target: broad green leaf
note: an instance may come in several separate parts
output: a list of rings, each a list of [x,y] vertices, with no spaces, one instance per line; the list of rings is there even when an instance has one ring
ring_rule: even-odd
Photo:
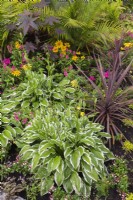
[[[81,186],[82,188],[82,183],[81,179],[78,174],[77,172],[73,172],[71,176],[71,179],[70,180],[72,184],[73,189],[74,189],[77,194],[80,194]]]
[[[4,147],[6,147],[8,143],[8,139],[3,136],[2,135],[1,133],[0,136],[0,144]]]
[[[5,108],[1,108],[3,109],[0,109],[0,112],[4,114],[6,114],[10,112],[10,109]]]
[[[62,173],[58,173],[60,172],[56,171],[54,178],[57,185],[60,186],[61,186],[64,180],[64,174]]]
[[[104,137],[108,139],[111,138],[110,134],[105,132],[100,132],[96,134],[99,136]]]
[[[84,148],[81,146],[80,146],[75,150],[79,152],[79,153],[81,157],[84,153]]]
[[[10,126],[7,126],[6,129],[10,131],[14,138],[15,136],[16,138],[16,130]]]
[[[59,84],[59,86],[64,86],[69,84],[70,82],[71,81],[67,79],[63,79]]]
[[[103,153],[95,150],[91,150],[91,152],[95,155],[93,156],[100,160],[104,160],[104,155],[102,154]]]
[[[64,169],[64,173],[65,179],[68,179],[70,176],[72,172],[71,168],[69,168],[68,166]]]
[[[75,89],[70,87],[69,87],[65,89],[66,92],[73,93],[75,92]]]
[[[70,154],[71,156],[72,151],[73,151],[71,147],[67,147],[65,151],[64,152],[64,157],[67,158]]]
[[[81,188],[83,196],[88,197],[85,199],[89,199],[89,198],[91,194],[91,186],[86,184],[87,183],[84,183],[82,188]]]
[[[91,165],[91,158],[89,154],[85,153],[84,155],[83,153],[82,159],[89,165]]]
[[[2,117],[1,121],[4,123],[9,123],[10,121],[11,120],[6,117]]]
[[[54,154],[55,153],[54,149],[47,149],[47,151],[42,152],[40,156],[40,157],[44,159],[48,157],[50,154]]]
[[[77,151],[76,151],[72,153],[70,157],[70,161],[74,169],[77,169],[80,164],[80,161],[81,157],[79,152]]]
[[[29,145],[25,145],[25,147],[24,145],[20,152],[20,155],[24,153],[31,148]]]
[[[63,98],[62,94],[58,93],[53,93],[53,97],[56,99],[62,99]]]
[[[48,148],[52,148],[54,146],[52,144],[47,142],[48,143],[42,144],[40,144],[39,151],[40,155],[41,154],[45,151],[47,151]]]
[[[86,182],[90,185],[92,184],[92,178],[93,177],[89,176],[88,171],[85,171],[85,169],[82,173],[84,178]]]
[[[40,158],[39,154],[37,153],[36,152],[33,156],[32,163],[31,162],[32,170],[35,168],[36,168],[37,164],[38,165]]]
[[[87,172],[88,176],[91,178],[95,181],[99,180],[98,179],[98,175],[97,171],[93,168],[91,172]]]
[[[87,139],[89,138],[83,138],[85,139],[81,139],[80,142],[80,143],[87,144],[85,145],[89,146],[95,147],[95,141],[91,138]]]
[[[51,177],[47,177],[47,179],[46,180],[42,180],[41,185],[41,196],[46,195],[44,194],[48,193],[49,189],[54,185],[53,179]]]
[[[40,103],[40,105],[45,106],[47,107],[48,105],[48,100],[47,99],[43,99]]]
[[[48,164],[48,171],[53,171],[58,168],[59,164],[60,164],[61,158],[60,156],[56,156],[56,157],[50,160]]]
[[[70,180],[71,179],[68,179],[63,182],[63,186],[66,192],[70,194],[71,192],[72,194],[73,189],[72,184]]]
[[[57,170],[59,173],[63,173],[64,171],[64,161],[62,160],[61,159],[60,164],[57,169]]]
[[[29,107],[30,103],[30,101],[28,100],[24,101],[23,101],[21,105],[24,109],[25,108]]]
[[[89,171],[89,173],[92,169],[92,165],[91,165],[87,163],[82,160],[81,164],[82,166],[82,171]]]
[[[13,138],[11,132],[7,130],[4,130],[2,133],[4,137],[8,139],[9,140],[13,140]]]
[[[27,151],[23,153],[22,158],[25,160],[29,160],[31,157],[32,159],[32,157],[34,150],[31,149],[27,150]]]

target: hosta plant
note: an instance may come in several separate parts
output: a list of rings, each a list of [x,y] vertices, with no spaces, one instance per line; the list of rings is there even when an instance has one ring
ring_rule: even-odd
[[[73,104],[75,109],[79,101],[80,103],[80,108],[82,105],[82,100],[84,95],[82,91],[78,88],[78,83],[76,80],[71,83],[69,79],[63,77],[63,75],[58,74],[52,75],[38,74],[27,70],[26,72],[25,81],[19,84],[16,88],[6,89],[2,95],[2,99],[0,107],[1,117],[2,126],[4,130],[1,130],[2,134],[0,136],[0,142],[2,146],[6,146],[9,141],[17,137],[22,132],[19,130],[19,126],[22,130],[24,126],[27,125],[34,116],[36,109],[40,110],[44,107],[48,107],[52,105],[52,104],[58,107],[65,106],[66,108],[68,104]]]
[[[22,148],[20,152],[22,159],[29,160],[31,163],[31,168],[32,172],[36,174],[36,178],[41,179],[41,194],[47,193],[50,188],[56,183],[57,186],[63,186],[63,187],[67,193],[71,193],[74,191],[79,195],[86,197],[90,195],[92,184],[98,180],[106,174],[106,168],[104,164],[105,161],[114,157],[109,150],[105,146],[102,141],[102,138],[110,138],[109,134],[101,131],[103,128],[102,126],[96,123],[90,122],[86,116],[79,117],[75,111],[69,105],[67,109],[61,107],[57,109],[55,108],[46,108],[40,111],[37,111],[35,118],[31,121],[31,125],[26,126],[24,130],[21,138],[16,142],[18,146]]]

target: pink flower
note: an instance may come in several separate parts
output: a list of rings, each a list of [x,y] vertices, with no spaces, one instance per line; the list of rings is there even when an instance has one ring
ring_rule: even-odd
[[[61,59],[63,56],[63,54],[60,54]]]
[[[7,50],[8,48],[9,53],[12,53],[12,46],[11,45],[7,45]]]
[[[68,68],[68,70],[74,69],[73,68],[73,66],[71,64]]]
[[[28,120],[29,119],[25,118],[22,120],[22,124],[26,124]]]
[[[76,53],[77,52],[73,51],[73,55],[76,55]]]
[[[11,70],[15,70],[16,68],[17,67],[13,66],[12,65]]]
[[[107,72],[104,72],[104,76],[105,78],[109,78],[109,71],[105,71]]]
[[[64,76],[68,76],[68,74],[66,70],[64,70]]]
[[[17,113],[14,113],[14,119],[17,121],[19,121],[19,117]]]
[[[10,62],[10,58],[6,58],[2,61],[3,63],[3,64],[7,66],[8,65],[9,65],[11,61]]]
[[[66,55],[66,59],[69,59],[69,57],[70,56]]]
[[[89,79],[92,79],[90,80],[95,81],[95,77],[94,76],[90,76]]]

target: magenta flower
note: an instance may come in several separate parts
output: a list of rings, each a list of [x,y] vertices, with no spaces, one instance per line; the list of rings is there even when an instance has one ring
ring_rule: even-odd
[[[65,69],[64,72],[64,76],[66,76],[67,78],[68,74],[66,70]]]
[[[89,79],[92,79],[90,80],[95,81],[95,77],[94,76],[90,76]]]
[[[29,119],[25,118],[22,120],[22,124],[26,124],[28,120]]]
[[[10,62],[10,58],[6,58],[2,61],[3,63],[3,64],[7,66],[8,65],[9,65],[11,61]]]
[[[17,113],[14,113],[14,119],[17,121],[19,121],[19,117]]]
[[[104,76],[105,78],[109,78],[109,71],[105,71],[107,72],[104,72]]]

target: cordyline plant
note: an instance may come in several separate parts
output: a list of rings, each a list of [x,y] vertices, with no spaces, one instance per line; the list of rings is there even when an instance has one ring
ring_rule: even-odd
[[[112,52],[112,56],[113,60],[111,66],[109,66],[108,75],[109,73],[108,79],[105,78],[104,70],[102,66],[101,60],[94,55],[94,56],[99,74],[101,79],[102,86],[98,86],[89,78],[86,75],[75,63],[75,65],[79,71],[83,72],[82,73],[88,80],[91,84],[93,88],[97,91],[98,97],[96,104],[96,110],[98,114],[96,115],[95,122],[99,122],[100,124],[104,125],[106,131],[111,134],[112,138],[112,142],[114,145],[115,141],[115,136],[120,134],[122,137],[123,135],[122,131],[119,129],[118,122],[123,122],[123,119],[131,118],[132,113],[133,115],[133,110],[128,106],[133,103],[132,95],[133,87],[133,86],[129,86],[124,88],[124,89],[120,88],[123,81],[126,77],[132,65],[133,59],[132,59],[130,63],[126,68],[124,66],[123,68],[122,57],[120,50],[121,45],[121,41],[117,41],[115,46],[115,50],[113,51]],[[111,145],[111,140],[110,142],[110,147]]]

